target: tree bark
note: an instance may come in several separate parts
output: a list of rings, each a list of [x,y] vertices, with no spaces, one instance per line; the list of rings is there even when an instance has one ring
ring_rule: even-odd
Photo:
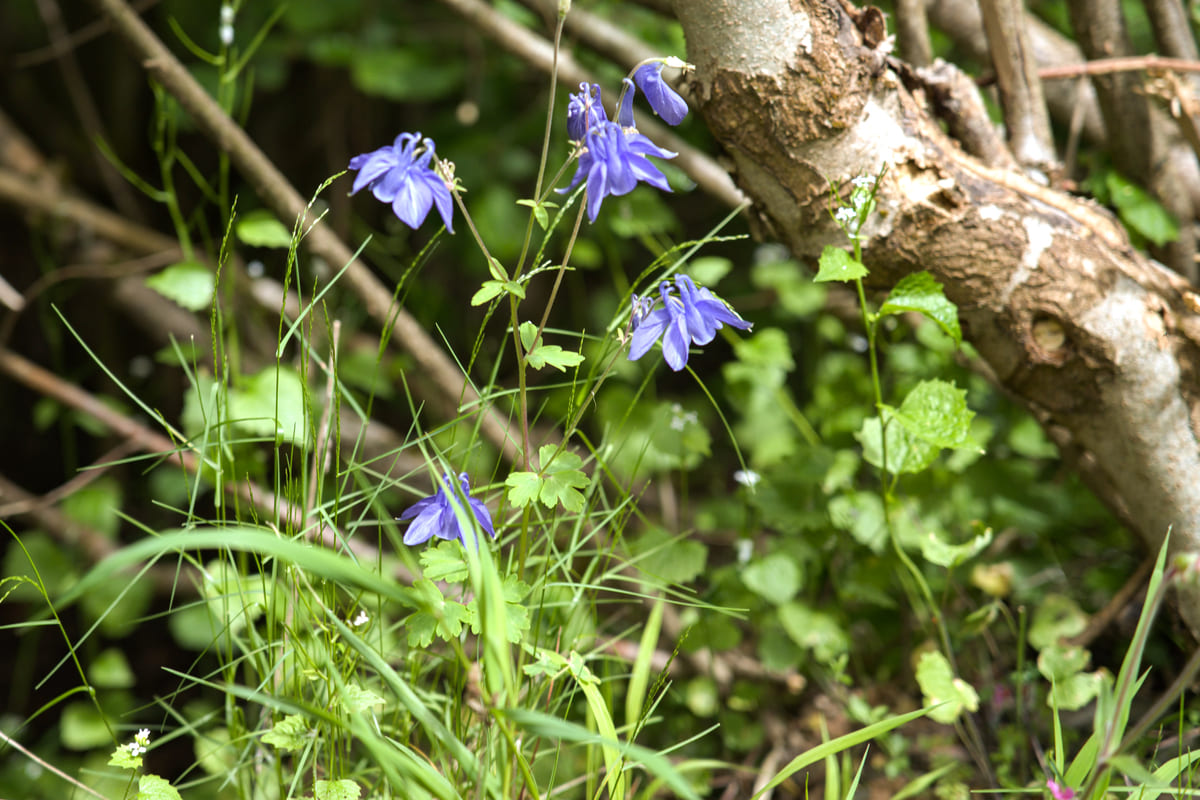
[[[1115,219],[1094,204],[1033,183],[1018,173],[984,166],[949,139],[904,86],[884,53],[864,45],[850,8],[834,0],[740,0],[736,2],[676,0],[675,9],[687,35],[688,57],[697,67],[691,87],[700,114],[731,157],[736,181],[752,200],[761,231],[787,244],[800,257],[814,259],[825,244],[845,243],[828,217],[828,182],[888,169],[878,192],[878,212],[868,224],[864,256],[873,283],[883,289],[914,270],[930,270],[957,305],[966,335],[993,370],[996,382],[1028,407],[1104,502],[1153,549],[1170,529],[1172,552],[1200,550],[1200,389],[1200,300],[1183,279],[1136,251]],[[1180,610],[1194,632],[1200,632],[1200,592],[1181,599]]]

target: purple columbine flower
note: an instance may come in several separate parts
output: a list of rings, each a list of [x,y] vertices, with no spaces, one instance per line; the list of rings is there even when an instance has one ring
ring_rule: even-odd
[[[356,156],[349,162],[349,169],[358,170],[352,189],[351,195],[368,186],[376,198],[384,203],[391,203],[393,211],[402,222],[415,229],[421,225],[435,204],[448,231],[452,233],[452,198],[446,183],[430,166],[435,153],[435,145],[429,138],[422,139],[419,133],[401,133],[391,145]]]
[[[461,529],[456,512],[461,506],[458,494],[447,490],[451,488],[452,477],[448,472],[444,477],[444,486],[439,487],[435,495],[419,500],[395,519],[402,521],[415,519],[403,537],[405,546],[423,544],[435,535],[439,538],[448,540],[461,539],[466,545],[469,532]],[[489,510],[481,500],[470,497],[470,487],[467,474],[463,472],[458,476],[462,491],[480,527],[494,538],[495,534]],[[478,545],[471,533],[471,541]]]
[[[668,84],[662,78],[664,63],[660,61],[646,64],[638,68],[634,74],[634,80],[645,95],[651,107],[664,121],[673,126],[678,125],[686,116],[689,109],[683,98]]]
[[[642,134],[624,129],[617,122],[605,121],[591,127],[584,140],[584,146],[580,153],[577,171],[568,187],[557,191],[567,194],[586,178],[587,182],[587,207],[589,219],[594,223],[604,197],[624,195],[633,190],[640,180],[665,191],[671,191],[664,174],[645,157],[651,155],[661,158],[674,158],[677,154],[658,147]]]
[[[637,360],[647,353],[655,341],[662,337],[664,358],[672,370],[679,371],[686,366],[689,344],[703,345],[712,341],[716,331],[725,324],[744,330],[751,329],[752,323],[745,321],[707,288],[697,288],[690,278],[680,274],[675,281],[676,296],[670,283],[662,282],[659,293],[664,306],[647,313],[639,309],[641,320],[634,328],[628,360]]]
[[[569,95],[567,127],[569,138],[573,141],[582,141],[586,136],[588,131],[597,124],[607,121],[606,113],[601,102],[600,89],[598,84],[590,84],[580,83],[580,92]]]

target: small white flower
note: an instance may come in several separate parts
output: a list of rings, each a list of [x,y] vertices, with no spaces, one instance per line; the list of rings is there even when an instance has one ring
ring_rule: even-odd
[[[222,45],[228,47],[232,45],[234,40],[234,29],[232,25],[223,24],[219,26],[219,38]]]
[[[364,610],[360,610],[358,614],[350,624],[353,627],[360,627],[366,624],[369,620],[369,616]]]
[[[733,476],[734,480],[739,484],[752,489],[761,480],[761,476],[756,472],[752,470],[737,470]]]
[[[836,220],[842,225],[847,226],[853,223],[857,216],[857,212],[853,209],[849,207],[841,207],[836,210],[834,215]]]
[[[135,742],[144,748],[148,746],[150,742],[150,733],[149,729],[140,729],[135,735]]]
[[[860,175],[853,178],[851,182],[857,189],[869,189],[873,187],[876,181],[873,176]]]
[[[220,10],[220,22],[224,25],[232,25],[235,15],[235,11],[232,5],[227,4],[223,4]]]

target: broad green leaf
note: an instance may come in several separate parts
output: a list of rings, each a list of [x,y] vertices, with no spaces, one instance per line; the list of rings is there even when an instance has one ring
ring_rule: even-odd
[[[145,279],[145,284],[150,288],[188,310],[196,311],[206,308],[211,304],[215,289],[215,278],[213,272],[205,265],[198,262],[180,262],[166,268],[160,272]]]
[[[887,469],[890,474],[915,473],[923,471],[935,460],[941,448],[922,441],[912,435],[894,419],[895,410],[885,406],[884,412],[891,419],[886,429]],[[862,428],[854,435],[863,447],[863,458],[877,468],[883,464],[883,452],[880,417],[871,417],[863,421]]]
[[[961,564],[972,558],[987,547],[992,541],[992,532],[990,528],[969,541],[961,544],[951,544],[942,539],[936,532],[930,531],[921,539],[921,549],[923,557],[931,563],[947,568],[951,568]]]
[[[88,666],[87,671],[88,677],[93,686],[104,688],[130,688],[136,683],[135,677],[122,650],[115,648],[108,648],[95,657]]]
[[[303,749],[311,739],[313,735],[302,716],[297,714],[290,714],[275,724],[270,730],[263,734],[262,741],[278,749],[289,751],[298,751]]]
[[[894,412],[893,419],[904,427],[908,433],[921,441],[937,447],[954,449],[973,446],[969,434],[974,413],[967,408],[965,390],[960,390],[952,383],[939,380],[927,380],[921,382],[910,391],[899,408]]]
[[[289,367],[280,366],[267,368],[243,380],[241,385],[230,389],[228,395],[228,413],[230,421],[241,429],[254,435],[273,438],[279,437],[292,443],[304,443],[307,439],[305,389],[300,376]]]
[[[440,581],[454,583],[464,580],[468,574],[468,569],[461,543],[457,541],[442,541],[433,547],[426,547],[421,550],[420,559],[423,577],[436,582]]]
[[[315,781],[314,795],[316,800],[357,800],[361,795],[361,787],[354,781],[348,779],[330,780],[319,780]]]
[[[637,567],[646,573],[669,583],[685,584],[697,577],[706,568],[708,549],[704,544],[685,537],[675,537],[660,529],[650,528],[638,538],[634,547]]]
[[[802,576],[799,568],[793,558],[783,553],[774,553],[759,559],[753,560],[742,569],[741,576],[743,583],[752,591],[775,605],[780,605],[792,599],[801,588]]]
[[[1107,678],[1105,671],[1099,670],[1094,672],[1080,672],[1053,683],[1046,700],[1047,706],[1062,711],[1077,711],[1088,705],[1099,693]]]
[[[1087,624],[1087,617],[1072,598],[1062,594],[1052,593],[1046,595],[1035,611],[1030,626],[1028,636],[1029,643],[1039,651],[1057,645],[1060,639],[1074,636],[1082,632]]]
[[[793,260],[779,260],[757,263],[752,267],[751,280],[755,287],[772,290],[777,298],[779,309],[790,316],[802,318],[809,317],[824,307],[827,291],[825,287],[810,280],[797,262]]]
[[[978,708],[978,695],[973,687],[965,681],[954,676],[949,663],[941,652],[929,651],[921,654],[916,671],[916,679],[925,697],[925,705],[943,704],[929,712],[929,716],[936,721],[946,724],[951,724],[965,711],[975,712]]]
[[[709,288],[716,286],[733,268],[733,263],[727,258],[719,256],[704,256],[690,260],[687,269],[688,274],[696,283]]]
[[[942,285],[928,272],[923,271],[910,274],[901,279],[892,290],[878,312],[878,316],[897,315],[909,312],[919,313],[934,321],[946,334],[953,338],[956,344],[961,345],[962,337],[956,306],[945,297]]]
[[[122,486],[110,476],[106,476],[76,490],[62,500],[62,510],[73,520],[84,524],[111,539],[115,537],[121,524]]]
[[[1039,672],[1050,681],[1060,681],[1072,676],[1084,670],[1090,659],[1090,654],[1086,649],[1076,646],[1067,646],[1053,645],[1042,650],[1038,658],[1037,664]]]
[[[814,279],[815,282],[837,281],[848,282],[863,278],[868,274],[867,268],[847,251],[832,245],[826,245],[820,257],[818,272]]]
[[[150,774],[145,774],[139,777],[137,800],[182,800],[181,795],[168,781],[156,775]]]
[[[837,529],[849,532],[856,541],[877,553],[881,553],[888,543],[888,537],[883,504],[879,496],[870,492],[856,492],[837,496],[829,502],[828,509],[832,524]]]
[[[59,721],[61,742],[65,747],[75,750],[87,750],[111,744],[111,735],[102,715],[92,702],[76,701],[66,706]]]
[[[240,241],[248,246],[275,248],[290,248],[292,240],[292,232],[286,227],[270,212],[264,209],[260,209],[249,213],[241,217],[235,224],[235,234]]]
[[[1179,225],[1177,219],[1151,196],[1140,187],[1130,182],[1117,173],[1109,171],[1105,177],[1105,183],[1113,203],[1126,226],[1160,247],[1169,242],[1177,240],[1179,235]]]
[[[464,62],[454,59],[437,58],[435,54],[414,46],[406,47],[384,47],[356,50],[351,63],[351,77],[355,86],[365,94],[378,96],[391,101],[404,102],[433,100],[447,95],[460,85],[465,68]]]
[[[830,664],[840,656],[848,652],[850,648],[849,634],[831,615],[814,609],[799,602],[793,601],[780,606],[778,611],[780,621],[788,634],[796,644],[812,651],[814,657],[823,664]]]

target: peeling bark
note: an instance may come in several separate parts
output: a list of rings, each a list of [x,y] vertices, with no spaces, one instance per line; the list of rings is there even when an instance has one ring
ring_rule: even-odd
[[[692,88],[701,116],[732,158],[737,182],[751,199],[764,232],[785,242],[799,257],[814,258],[825,244],[843,241],[827,215],[828,179],[843,180],[887,167],[863,256],[875,283],[885,288],[913,270],[930,270],[959,308],[965,334],[993,370],[997,383],[1031,410],[1102,500],[1153,549],[1171,528],[1173,552],[1200,550],[1200,390],[1200,299],[1180,277],[1134,250],[1114,217],[1091,202],[1038,185],[1014,172],[986,167],[948,138],[888,66],[887,57],[865,45],[847,9],[834,0],[744,0],[734,3],[676,1],[675,9],[686,33],[690,60],[697,65]],[[1182,598],[1180,609],[1194,632],[1200,632],[1200,592]]]

